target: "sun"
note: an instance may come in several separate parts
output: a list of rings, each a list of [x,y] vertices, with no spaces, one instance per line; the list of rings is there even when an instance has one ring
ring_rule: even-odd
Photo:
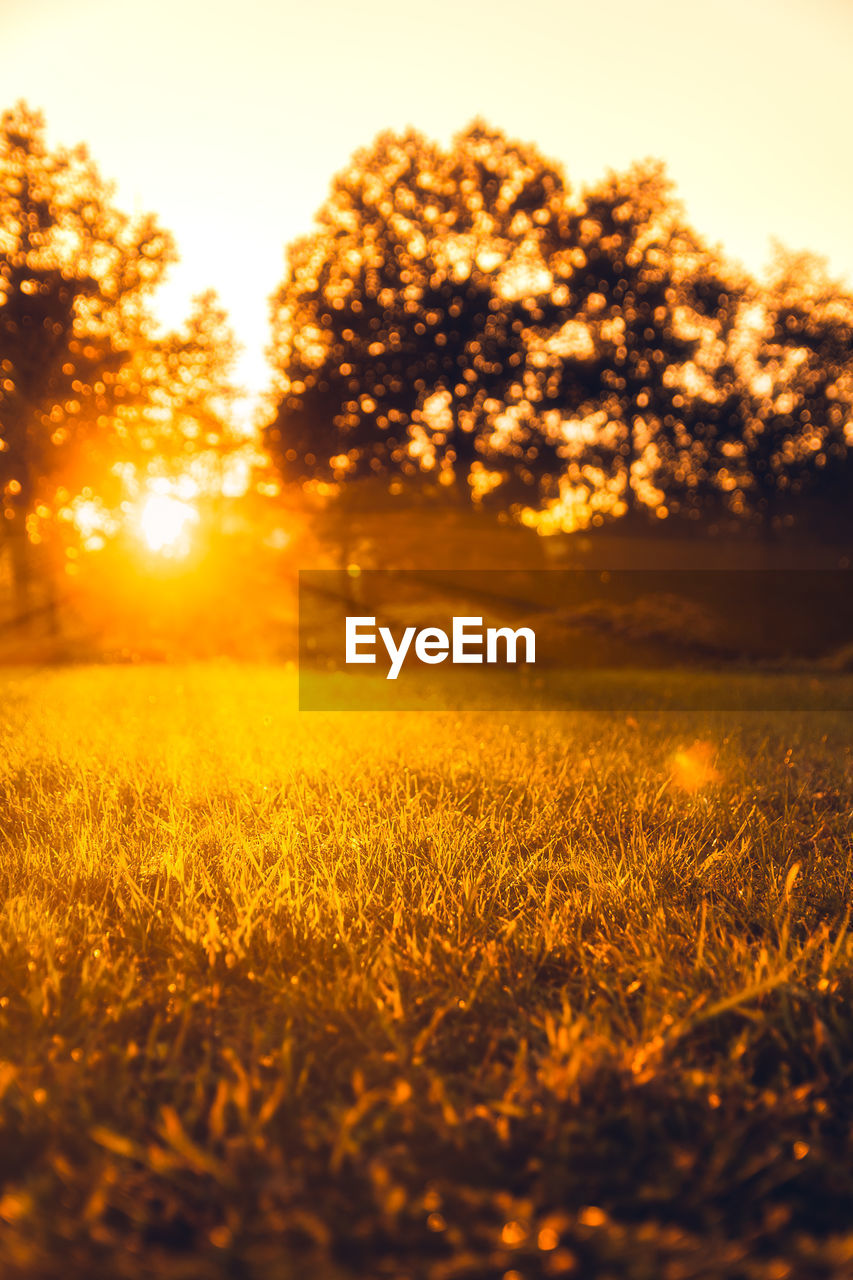
[[[199,516],[195,507],[189,503],[165,494],[151,494],[142,505],[139,517],[139,528],[143,540],[151,552],[168,555],[182,555],[189,551],[191,526],[198,522]]]

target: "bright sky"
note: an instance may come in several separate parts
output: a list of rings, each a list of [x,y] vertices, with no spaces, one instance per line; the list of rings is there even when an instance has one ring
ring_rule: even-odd
[[[848,0],[553,0],[430,0],[66,0],[0,0],[3,107],[22,97],[46,113],[51,143],[87,142],[103,175],[116,181],[122,207],[155,212],[176,237],[182,260],[162,292],[159,312],[166,323],[179,322],[192,295],[211,285],[218,290],[245,350],[239,375],[252,391],[267,383],[268,298],[282,277],[285,242],[308,229],[334,173],[381,129],[412,124],[443,143],[477,114],[562,162],[575,186],[650,154],[664,158],[696,228],[754,269],[766,262],[770,237],[826,254],[834,271],[853,281],[853,132],[850,128],[853,4]]]

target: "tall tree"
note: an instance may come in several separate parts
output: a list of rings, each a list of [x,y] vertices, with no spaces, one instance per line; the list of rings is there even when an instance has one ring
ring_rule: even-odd
[[[38,512],[52,509],[83,475],[96,476],[112,455],[120,408],[142,394],[142,385],[130,372],[149,338],[150,324],[145,302],[174,256],[171,240],[150,215],[131,219],[113,206],[111,187],[103,181],[83,145],[70,150],[47,148],[43,117],[22,103],[3,114],[0,130],[0,489],[3,495],[2,535],[11,549],[20,607],[26,610],[33,571],[32,535]]]
[[[372,475],[431,476],[467,495],[500,484],[526,489],[532,499],[546,470],[541,453],[551,446],[528,423],[516,428],[506,418],[512,384],[523,375],[528,327],[543,316],[538,306],[552,285],[541,251],[547,228],[568,197],[561,173],[533,148],[510,142],[478,121],[455,139],[446,153],[415,132],[382,135],[336,178],[330,198],[319,212],[317,231],[291,246],[285,282],[274,300],[273,358],[277,375],[275,415],[266,433],[267,444],[286,476],[326,479]]]
[[[727,411],[721,378],[744,284],[690,229],[661,164],[646,163],[607,178],[574,199],[559,169],[539,154],[478,122],[458,136],[446,153],[415,133],[383,135],[337,178],[314,232],[291,247],[287,277],[273,305],[277,403],[266,441],[286,476],[327,480],[369,475],[433,476],[478,499],[490,494],[537,522],[543,506],[553,527],[572,528],[599,512],[696,510],[715,485],[716,438]]]
[[[733,374],[729,397],[732,409],[729,435],[723,441],[726,492],[734,509],[760,522],[768,533],[777,532],[780,521],[794,519],[810,495],[832,496],[834,506],[850,504],[849,458],[853,439],[853,293],[829,275],[824,259],[810,253],[794,252],[776,245],[766,280],[756,283],[744,297],[730,341],[729,363]],[[847,492],[838,492],[839,478],[845,480]]]
[[[647,161],[588,188],[577,203],[569,206],[553,229],[548,256],[554,282],[544,320],[529,345],[530,378],[540,380],[540,399],[562,442],[561,452],[566,461],[560,500],[547,515],[554,524],[569,528],[597,509],[619,515],[631,509],[668,512],[697,510],[713,487],[716,430],[721,407],[720,373],[724,364],[727,338],[737,315],[742,282],[691,230],[661,164]],[[576,511],[579,492],[587,511]]]

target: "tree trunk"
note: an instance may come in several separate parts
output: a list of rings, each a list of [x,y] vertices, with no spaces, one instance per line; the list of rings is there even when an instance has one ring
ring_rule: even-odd
[[[26,532],[24,511],[16,509],[11,520],[7,519],[5,527],[6,537],[10,551],[15,621],[23,621],[30,615],[32,608],[32,585],[33,577],[29,543]]]
[[[27,534],[25,510],[17,507],[11,520],[5,519],[5,539],[10,553],[14,615],[12,624],[26,630],[32,628],[34,623],[42,625],[52,639],[60,632],[56,589],[52,573],[41,550],[32,544]]]

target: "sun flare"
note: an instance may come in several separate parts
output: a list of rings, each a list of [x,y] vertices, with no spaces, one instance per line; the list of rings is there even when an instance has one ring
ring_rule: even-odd
[[[183,555],[189,550],[191,526],[197,523],[199,518],[196,508],[189,503],[165,494],[152,494],[143,503],[139,519],[139,527],[142,538],[149,550],[156,553],[172,555]]]

